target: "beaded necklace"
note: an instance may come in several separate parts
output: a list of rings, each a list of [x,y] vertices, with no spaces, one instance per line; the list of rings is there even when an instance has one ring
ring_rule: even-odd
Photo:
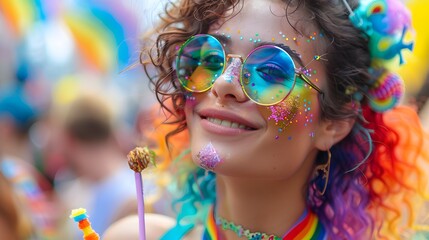
[[[218,230],[217,225],[221,225],[224,230],[231,230],[235,232],[239,237],[246,237],[250,240],[327,240],[327,235],[326,231],[323,226],[318,220],[317,216],[313,213],[306,210],[295,225],[282,237],[277,236],[259,232],[251,232],[247,229],[245,229],[241,226],[238,226],[233,223],[219,217],[214,217],[214,211],[213,206],[208,215],[202,240],[220,240],[220,235]]]

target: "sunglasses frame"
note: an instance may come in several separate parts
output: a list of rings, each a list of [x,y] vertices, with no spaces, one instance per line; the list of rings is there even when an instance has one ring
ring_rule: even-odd
[[[221,74],[222,75],[227,68],[227,62],[232,58],[239,58],[242,64],[240,70],[240,84],[242,89],[246,96],[252,101],[259,105],[264,106],[272,106],[277,104],[285,100],[293,90],[296,82],[297,76],[312,88],[316,90],[319,94],[324,95],[324,92],[307,77],[305,73],[296,68],[295,63],[289,53],[283,49],[275,45],[263,45],[258,47],[254,49],[248,54],[244,60],[241,55],[235,54],[226,54],[224,47],[220,41],[215,37],[209,34],[198,34],[191,37],[184,42],[181,46],[178,52],[176,62],[176,69],[179,69],[180,55],[181,57],[184,48],[188,43],[198,37],[208,37],[216,41],[219,45],[223,53],[224,58],[223,67]],[[292,87],[289,91],[286,96],[279,101],[272,103],[266,104],[258,102],[250,97],[247,92],[244,88],[243,77],[243,68],[247,59],[251,55],[256,51],[262,48],[268,48],[276,48],[281,51],[285,53],[289,56],[292,61],[295,71],[294,82]],[[212,80],[212,84],[207,88],[202,90],[198,90],[192,89],[188,87],[183,84],[181,79],[178,76],[178,79],[182,87],[191,92],[202,93],[207,91],[211,89],[214,84],[214,80]]]

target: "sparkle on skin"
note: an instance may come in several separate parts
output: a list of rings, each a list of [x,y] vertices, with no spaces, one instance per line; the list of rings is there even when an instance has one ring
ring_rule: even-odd
[[[316,34],[318,33],[314,32],[308,36],[297,35],[299,36],[290,38],[280,31],[279,34],[279,39],[283,39],[286,43],[290,40],[294,40],[293,41],[296,45],[300,45],[300,42],[298,38],[305,40],[303,41],[309,43],[318,39],[318,36],[322,38],[325,37],[323,33]],[[262,39],[259,33],[255,33],[253,37],[251,37],[247,38],[242,35],[240,30],[236,30],[237,34],[239,34],[239,38],[240,40],[247,39],[249,40],[249,42],[257,43],[262,41]],[[223,32],[221,33],[222,35],[227,37],[227,38],[231,39],[234,37],[230,35],[231,30],[228,26],[226,30],[227,33]],[[274,42],[276,38],[274,37],[269,38]],[[219,30],[215,33],[219,34]]]
[[[270,117],[269,115],[268,120],[274,120],[276,125],[278,126],[278,132],[281,133],[292,123],[292,119],[297,115],[298,109],[299,99],[299,95],[293,98],[288,98],[278,104],[271,106],[267,107],[271,112]],[[275,138],[275,139],[279,139],[279,138],[278,134]]]
[[[220,157],[217,153],[214,147],[211,143],[209,143],[199,152],[197,156],[200,162],[200,166],[205,169],[211,171],[222,161]]]
[[[311,102],[305,98],[300,101],[301,95],[298,95],[293,98],[291,97],[287,98],[282,102],[276,105],[268,107],[272,114],[268,118],[268,120],[274,120],[276,125],[278,126],[278,134],[284,133],[287,127],[294,123],[297,124],[301,122],[305,127],[309,126],[313,121],[313,114],[311,111]],[[312,138],[314,138],[314,131],[308,135]],[[293,119],[298,115],[304,118]],[[279,134],[274,138],[279,140]],[[292,139],[292,137],[288,137],[288,141]],[[309,88],[307,85],[304,87]],[[298,119],[302,119],[301,121]]]
[[[224,78],[226,82],[231,83],[232,83],[232,81],[235,77],[239,76],[240,70],[240,68],[242,64],[240,59],[238,58],[233,58],[230,65],[227,69],[224,74]]]
[[[268,107],[272,113],[268,118],[268,120],[274,120],[276,125],[278,126],[278,134],[283,133],[288,126],[294,123],[299,123],[299,119],[293,119],[298,115],[304,115],[303,123],[305,127],[312,123],[314,114],[310,113],[311,107],[311,102],[304,99],[300,104],[299,98],[300,98],[299,94],[296,97],[286,100],[276,105]],[[238,76],[242,64],[239,59],[233,58],[229,67],[225,72],[224,77],[225,81],[231,83],[235,76]],[[310,77],[318,72],[315,70],[306,67],[313,61],[325,60],[322,55],[315,55],[313,60],[311,61],[303,67],[299,68],[306,76]],[[305,42],[311,43],[309,42],[317,40],[317,37],[323,38],[325,34],[313,32],[313,33],[306,37],[301,35],[297,36],[301,39],[304,38]],[[300,45],[300,40],[296,37],[290,38],[280,31],[279,34],[280,38],[287,42],[287,41],[292,40],[296,45]],[[259,33],[255,33],[253,37],[247,38],[250,42],[258,43],[262,41]],[[233,39],[230,33],[231,29],[227,27],[225,32],[219,33],[224,36],[225,36],[229,39]],[[247,37],[242,36],[240,30],[237,30],[239,40],[243,40]],[[304,87],[310,89],[312,88],[305,83]],[[314,131],[308,135],[313,138],[314,136]],[[274,43],[276,38],[272,37],[271,39]],[[279,140],[279,134],[274,138]],[[304,113],[298,110],[303,108]],[[302,103],[303,104],[302,108],[298,106]],[[288,140],[292,140],[292,137],[288,137]],[[317,77],[314,81],[318,82]],[[219,34],[218,30],[216,33]]]

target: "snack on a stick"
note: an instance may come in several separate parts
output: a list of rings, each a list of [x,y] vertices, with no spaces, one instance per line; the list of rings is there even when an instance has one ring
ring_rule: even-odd
[[[88,216],[86,213],[86,209],[82,208],[77,208],[79,209],[74,209],[71,211],[71,215],[69,217],[73,219],[76,222],[78,222],[78,226],[81,231],[82,229],[83,235],[84,233],[83,238],[85,240],[99,240],[100,238],[98,234],[92,229],[90,221],[88,220]]]
[[[141,172],[151,163],[156,166],[155,161],[155,153],[151,150],[146,147],[137,147],[128,153],[130,154],[127,155],[129,167],[134,171],[136,187],[137,197],[138,210],[139,224],[139,240],[146,240],[145,222],[144,197],[143,186],[143,182],[141,176]]]
[[[147,147],[136,147],[127,155],[129,167],[134,171],[136,172],[140,172],[147,168],[148,164],[151,163],[155,166],[156,166],[155,159],[155,153]]]

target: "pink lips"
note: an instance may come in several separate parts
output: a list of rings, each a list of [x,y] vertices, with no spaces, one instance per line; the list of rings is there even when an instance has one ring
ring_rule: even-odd
[[[229,135],[229,136],[241,134],[246,132],[250,132],[256,130],[260,128],[257,124],[250,121],[232,112],[222,110],[212,109],[204,109],[198,112],[201,119],[201,124],[204,129],[209,132],[222,135]],[[220,123],[222,120],[223,124]],[[224,123],[227,122],[227,124]]]

